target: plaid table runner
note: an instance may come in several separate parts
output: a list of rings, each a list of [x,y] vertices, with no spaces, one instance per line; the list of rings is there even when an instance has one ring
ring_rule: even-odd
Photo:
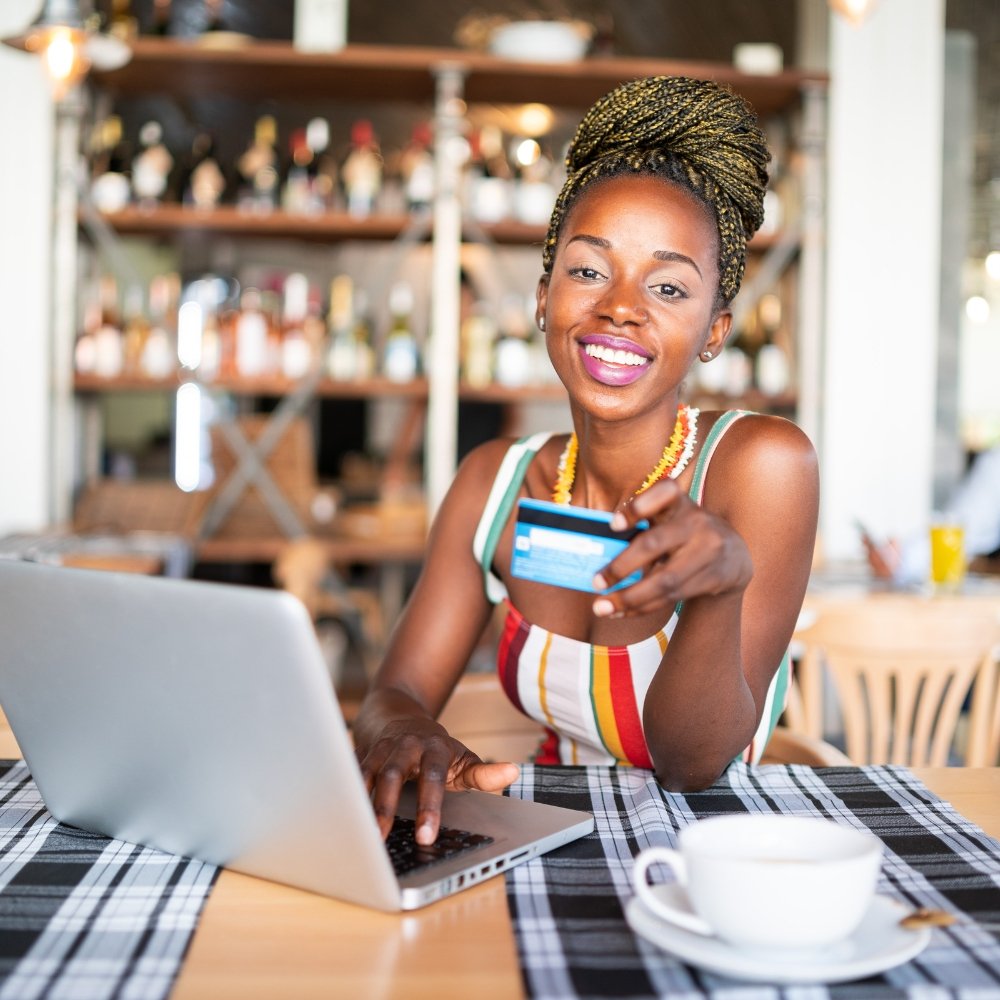
[[[112,997],[133,1000],[160,1000],[168,995],[218,870],[212,866],[80,831],[57,823],[46,810],[24,762],[0,761],[0,1000],[29,1000],[43,997],[70,1000],[99,1000]]]
[[[801,766],[750,767],[737,762],[707,791],[684,795],[664,791],[648,771],[621,768],[525,766],[510,794],[594,812],[595,833],[507,873],[507,893],[527,995],[532,998],[709,997],[719,1000],[816,1000],[858,998],[926,1000],[953,997],[981,1000],[1000,997],[1000,935],[973,924],[935,929],[928,947],[911,961],[864,981],[826,986],[774,986],[744,983],[690,967],[631,932],[622,908],[633,895],[631,880],[634,855],[649,845],[676,846],[676,832],[695,820],[721,814],[755,812],[819,816],[874,832],[886,845],[879,892],[914,905],[948,909],[982,921],[1000,922],[1000,844],[957,813],[904,768],[882,767],[813,769]]]

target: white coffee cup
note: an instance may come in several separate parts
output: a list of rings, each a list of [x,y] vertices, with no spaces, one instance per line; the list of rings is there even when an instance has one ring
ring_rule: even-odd
[[[679,833],[679,850],[659,846],[642,850],[636,860],[633,885],[650,912],[688,930],[718,937],[737,946],[778,950],[824,946],[845,938],[857,928],[873,900],[881,864],[882,844],[874,835],[819,818],[752,814],[715,817],[694,823]],[[658,862],[670,867],[686,893],[689,908],[675,884],[649,884],[648,869]]]

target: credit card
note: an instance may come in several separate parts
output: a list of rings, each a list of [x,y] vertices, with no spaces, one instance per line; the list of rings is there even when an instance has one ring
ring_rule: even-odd
[[[533,581],[591,593],[606,593],[629,586],[642,578],[638,570],[606,591],[598,591],[593,587],[592,578],[624,549],[638,532],[649,526],[646,520],[623,531],[615,531],[610,526],[612,513],[533,499],[522,499],[518,501],[511,570],[514,576]]]

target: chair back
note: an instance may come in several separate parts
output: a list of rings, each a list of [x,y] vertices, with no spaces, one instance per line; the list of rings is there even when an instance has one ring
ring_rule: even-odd
[[[848,755],[856,764],[947,765],[965,702],[977,678],[992,677],[995,650],[1000,642],[1000,601],[970,600],[960,596],[930,598],[913,595],[873,595],[855,599],[822,603],[814,624],[797,635],[805,650],[799,667],[802,686],[814,692],[820,689],[819,673],[827,670],[839,704]]]

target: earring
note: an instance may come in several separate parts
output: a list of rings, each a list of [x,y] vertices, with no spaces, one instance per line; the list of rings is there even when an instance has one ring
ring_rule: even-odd
[[[701,357],[704,362],[708,362],[712,359],[714,355],[711,351],[705,350],[707,351],[702,352]]]
[[[539,318],[538,322],[538,326],[540,331],[544,332],[546,324],[544,315]]]

